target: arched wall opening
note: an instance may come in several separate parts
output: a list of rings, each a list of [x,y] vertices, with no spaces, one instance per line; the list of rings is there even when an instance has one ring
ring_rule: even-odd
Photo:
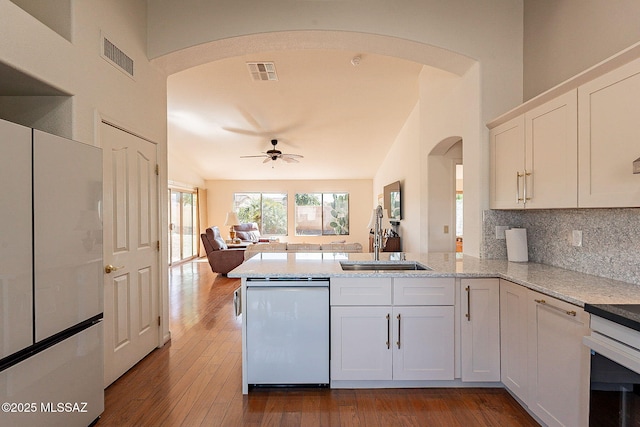
[[[382,186],[389,182],[398,180],[404,182],[409,196],[404,203],[414,203],[414,216],[402,221],[401,229],[412,236],[412,245],[403,246],[403,250],[424,252],[433,250],[428,243],[430,220],[425,205],[430,192],[424,185],[429,167],[423,155],[417,155],[440,139],[431,134],[433,128],[438,135],[442,131],[439,116],[446,114],[456,119],[452,129],[448,122],[446,132],[450,135],[463,135],[465,142],[465,151],[470,149],[471,156],[477,164],[467,169],[467,177],[477,183],[484,182],[485,162],[488,157],[482,144],[484,134],[481,125],[481,94],[480,63],[466,56],[427,44],[387,36],[341,31],[297,31],[249,35],[214,41],[176,51],[152,60],[171,74],[205,63],[230,57],[276,50],[320,49],[343,49],[385,55],[414,61],[424,65],[428,75],[436,75],[435,79],[428,76],[429,84],[419,84],[432,87],[427,91],[420,89],[417,118],[418,135],[410,143],[410,148],[402,147],[404,162],[383,162],[373,179],[372,205],[376,200],[376,195],[382,191]],[[467,215],[474,218],[468,223],[476,223],[470,234],[471,248],[478,247],[481,236],[477,231],[486,197],[481,188],[474,188],[470,191],[481,191],[466,204]],[[432,94],[447,97],[446,106],[434,114],[419,112],[441,104],[440,98],[431,98]],[[437,80],[442,75],[456,82],[452,88],[448,80],[444,89],[440,89]],[[411,182],[407,176],[407,164],[411,170]],[[474,249],[467,253],[478,255]],[[452,240],[455,251],[455,236]]]
[[[463,142],[461,137],[453,136],[443,140],[434,147],[428,156],[428,191],[427,195],[428,201],[428,247],[430,252],[456,252],[457,239],[463,237],[456,232],[457,213],[456,200],[460,186],[456,176],[457,166],[463,164]]]

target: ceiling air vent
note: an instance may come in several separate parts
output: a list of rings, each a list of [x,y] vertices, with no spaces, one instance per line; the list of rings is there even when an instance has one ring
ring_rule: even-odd
[[[106,60],[126,74],[131,77],[134,77],[134,61],[106,37],[103,34],[102,41],[102,49],[101,56]]]
[[[247,65],[252,78],[255,81],[277,81],[278,79],[276,72],[275,66],[273,62],[248,62]]]

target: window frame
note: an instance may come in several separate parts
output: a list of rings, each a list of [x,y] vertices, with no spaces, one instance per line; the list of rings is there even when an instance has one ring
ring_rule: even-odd
[[[294,230],[295,236],[348,236],[350,233],[349,227],[350,221],[350,201],[349,192],[342,191],[338,192],[312,192],[296,193],[294,199]],[[320,196],[320,229],[318,234],[299,233],[298,212],[298,207],[309,206],[315,205],[298,205],[298,199],[305,195],[315,197]],[[327,216],[328,211],[330,216],[335,210],[336,206],[329,207],[328,204],[336,202],[336,196],[346,197],[346,207],[342,206],[342,210],[346,211],[344,217],[336,216],[332,216],[336,221],[331,221]],[[326,196],[331,196],[332,200],[330,203],[326,201]],[[344,228],[343,233],[336,230],[340,228]],[[335,226],[330,225],[335,223]],[[338,214],[342,213],[338,211]]]

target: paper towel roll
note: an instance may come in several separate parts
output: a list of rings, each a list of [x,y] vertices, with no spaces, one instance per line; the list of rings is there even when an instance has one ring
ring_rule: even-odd
[[[505,231],[508,261],[513,262],[527,262],[528,258],[527,237],[525,228],[514,228]]]

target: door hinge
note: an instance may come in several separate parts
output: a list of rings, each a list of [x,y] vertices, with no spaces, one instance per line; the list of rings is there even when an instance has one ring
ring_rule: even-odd
[[[156,246],[157,251],[160,251],[160,242],[158,239]]]
[[[158,175],[159,175],[159,166],[157,163],[155,166],[155,174]]]
[[[158,326],[161,326],[161,318],[162,317],[158,316]]]

